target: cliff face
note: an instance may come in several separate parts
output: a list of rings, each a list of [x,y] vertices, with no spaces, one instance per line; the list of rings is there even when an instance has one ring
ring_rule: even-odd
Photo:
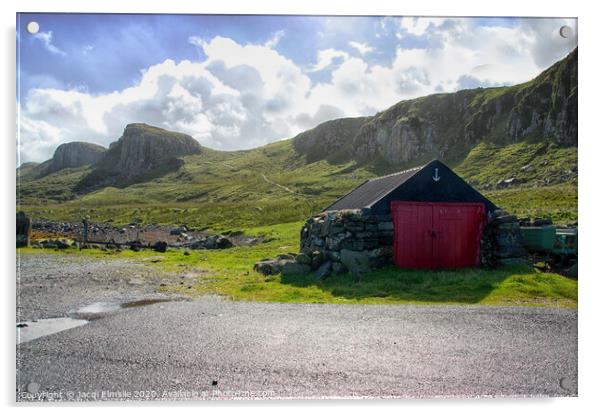
[[[505,145],[526,139],[538,141],[552,142],[564,146],[577,146],[577,48],[572,53],[529,82],[511,87],[480,88],[448,94],[438,94],[400,102],[387,110],[370,117],[329,121],[297,136],[293,140],[296,149],[310,161],[314,161],[328,154],[338,153],[357,160],[382,160],[391,165],[428,160],[435,158],[449,160],[464,154],[478,143],[484,141]]]
[[[135,180],[145,175],[152,175],[159,172],[169,171],[179,168],[182,162],[178,157],[200,153],[202,149],[200,144],[189,135],[170,131],[144,124],[128,124],[125,129],[123,135],[115,142],[111,144],[109,149],[101,160],[94,166],[94,170],[80,183],[80,188],[90,186],[112,184],[120,184]]]
[[[57,147],[52,158],[49,162],[44,174],[48,174],[67,168],[76,168],[96,163],[101,159],[106,150],[106,148],[95,144],[83,142],[70,142]]]
[[[144,172],[160,166],[178,157],[193,154],[201,153],[201,146],[196,140],[185,134],[173,132],[143,124],[128,124],[121,138],[110,149],[111,157],[109,161],[117,161],[112,165],[107,166],[113,171],[128,177],[132,177]]]
[[[298,152],[305,154],[308,162],[316,161],[334,155],[332,150],[346,149],[350,139],[356,136],[361,126],[372,118],[370,117],[358,117],[356,118],[343,118],[325,122],[312,129],[299,134],[293,140],[293,145]],[[345,152],[344,156],[349,154]]]

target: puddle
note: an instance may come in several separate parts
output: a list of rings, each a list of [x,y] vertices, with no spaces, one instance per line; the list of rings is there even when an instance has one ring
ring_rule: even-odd
[[[140,300],[132,301],[121,304],[121,308],[131,308],[140,307],[153,304],[174,301],[171,299],[142,299],[144,300]]]
[[[97,314],[110,312],[118,310],[120,308],[120,304],[116,303],[106,302],[98,302],[82,307],[77,310],[78,313],[87,314]]]
[[[81,319],[92,320],[98,319],[115,312],[121,308],[121,304],[117,303],[107,302],[97,302],[82,307],[71,313],[70,314],[72,317]]]
[[[41,337],[87,324],[89,320],[70,318],[72,317],[63,317],[59,318],[55,318],[43,319],[35,321],[27,321],[17,324],[17,344],[27,342],[35,339]]]
[[[69,313],[70,317],[52,318],[21,322],[17,324],[17,344],[27,342],[37,338],[45,336],[80,326],[114,313],[122,309],[141,307],[158,303],[173,301],[173,299],[161,298],[156,298],[152,299],[142,299],[122,303],[112,302],[96,302],[82,307],[73,312]]]

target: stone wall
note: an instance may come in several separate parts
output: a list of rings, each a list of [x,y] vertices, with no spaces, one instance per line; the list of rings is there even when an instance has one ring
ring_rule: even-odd
[[[393,244],[394,228],[390,215],[374,215],[361,210],[343,210],[339,211],[321,213],[307,220],[300,233],[300,254],[291,253],[280,255],[275,259],[265,259],[255,264],[255,270],[267,275],[281,274],[285,276],[314,272],[317,277],[324,278],[333,273],[349,272],[359,274],[376,269],[393,262]],[[523,246],[518,218],[498,209],[488,217],[481,243],[481,266],[490,267],[527,263],[527,254]]]
[[[320,252],[326,260],[331,262],[334,269],[343,272],[348,270],[355,273],[366,272],[392,262],[393,224],[389,215],[383,216],[367,214],[360,210],[344,210],[333,212],[325,212],[310,218],[301,229],[301,253],[311,255]]]
[[[342,211],[322,213],[309,219],[301,230],[301,252],[310,255],[319,251],[325,259],[335,264],[341,263],[345,269],[357,273],[365,272],[392,263],[392,251],[394,228],[389,215],[372,215],[359,210],[346,210]],[[481,243],[481,266],[491,267],[527,263],[527,253],[524,247],[518,218],[502,210],[497,210],[487,219]],[[342,269],[336,265],[335,269]]]
[[[483,233],[483,237],[481,243],[481,265],[488,267],[493,267],[528,263],[528,256],[523,244],[523,239],[518,218],[502,210],[496,210],[488,220]]]

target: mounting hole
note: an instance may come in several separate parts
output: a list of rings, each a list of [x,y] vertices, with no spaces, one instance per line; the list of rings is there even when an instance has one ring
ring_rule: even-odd
[[[32,21],[27,24],[26,28],[29,34],[34,34],[38,33],[40,28],[38,23],[34,21]]]
[[[560,27],[559,32],[560,36],[563,38],[569,38],[573,36],[573,30],[570,26],[564,25]]]

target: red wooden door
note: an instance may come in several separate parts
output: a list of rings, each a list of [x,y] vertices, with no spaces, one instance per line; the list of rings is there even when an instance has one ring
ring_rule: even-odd
[[[412,203],[406,204],[396,204],[394,210],[392,207],[392,213],[394,225],[394,261],[397,266],[404,268],[426,268],[432,261],[432,251],[433,247],[431,235],[433,225],[432,221],[433,217],[431,207]]]
[[[432,203],[410,202],[392,202],[391,211],[394,224],[394,261],[397,266],[404,268],[429,268],[434,269],[470,267],[479,265],[480,244],[484,217],[484,205],[477,203]]]

